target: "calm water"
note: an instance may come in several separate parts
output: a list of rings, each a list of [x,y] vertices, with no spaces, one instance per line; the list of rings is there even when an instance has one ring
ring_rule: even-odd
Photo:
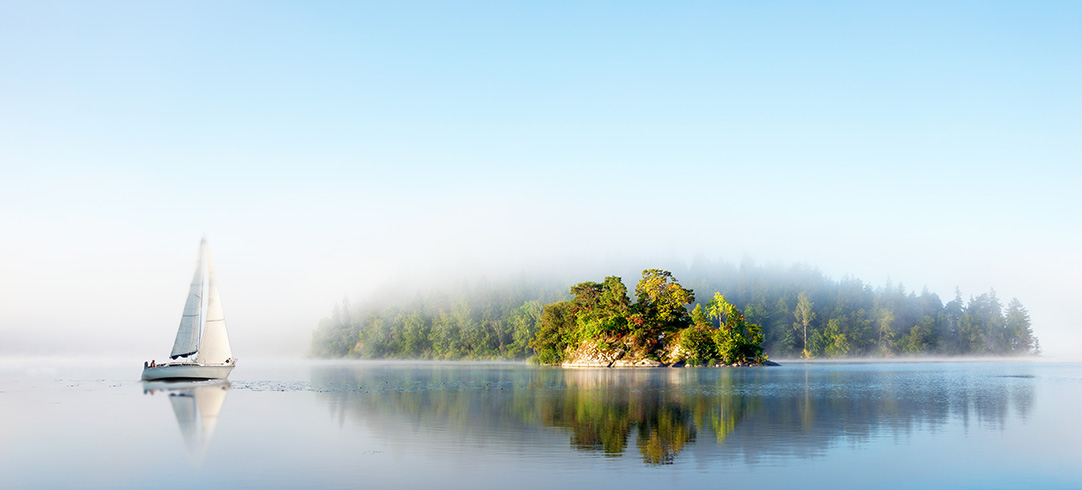
[[[1045,362],[789,363],[779,368],[727,369],[566,370],[506,364],[347,363],[241,363],[227,384],[145,385],[137,381],[141,366],[28,365],[0,363],[0,488],[104,487],[215,488],[264,487],[477,488],[629,487],[841,488],[1078,488],[1082,487],[1082,364]]]

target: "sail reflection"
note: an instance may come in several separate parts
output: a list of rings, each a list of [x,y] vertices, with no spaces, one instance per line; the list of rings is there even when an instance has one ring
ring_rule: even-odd
[[[214,381],[182,382],[143,382],[144,394],[154,395],[163,394],[167,397],[173,410],[192,465],[197,466],[202,462],[216,426],[220,412],[231,385],[228,380],[216,380]]]
[[[839,443],[864,444],[877,437],[897,437],[950,425],[1002,430],[1010,417],[1026,418],[1033,407],[1033,387],[1027,380],[988,376],[944,377],[934,372],[888,372],[873,370],[736,369],[570,370],[540,368],[431,366],[368,366],[314,367],[311,384],[338,419],[351,418],[390,441],[428,426],[427,434],[458,434],[486,438],[483,442],[528,444],[539,428],[554,428],[567,432],[572,449],[614,458],[636,453],[646,465],[669,465],[689,450],[699,460],[740,458],[753,465],[765,457],[816,457]]]

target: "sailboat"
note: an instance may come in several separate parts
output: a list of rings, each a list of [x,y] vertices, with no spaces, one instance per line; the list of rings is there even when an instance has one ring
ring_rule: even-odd
[[[236,365],[230,346],[216,276],[205,238],[200,243],[198,259],[181,320],[170,356],[170,361],[160,364],[153,361],[144,364],[142,380],[193,380],[226,379]]]

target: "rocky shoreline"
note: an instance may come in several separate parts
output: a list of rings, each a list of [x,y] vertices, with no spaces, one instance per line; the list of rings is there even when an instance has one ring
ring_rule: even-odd
[[[687,365],[686,360],[674,360],[668,363],[619,350],[601,350],[592,342],[583,342],[569,356],[569,360],[563,362],[558,365],[564,368],[637,368],[694,367]],[[705,367],[758,367],[781,366],[777,363],[768,360],[760,363],[748,362],[739,362],[731,364],[716,363]],[[679,352],[669,354],[668,359],[680,359],[685,357]]]
[[[613,361],[595,360],[580,360],[563,362],[559,366],[563,368],[669,368],[696,367],[687,364],[683,361],[668,364],[655,360],[649,359],[627,360],[622,359]],[[770,360],[760,363],[746,363],[722,364],[720,363],[704,367],[767,367],[780,366],[780,364]]]

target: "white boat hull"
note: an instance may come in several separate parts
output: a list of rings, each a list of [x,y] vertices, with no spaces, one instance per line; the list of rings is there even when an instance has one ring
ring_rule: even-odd
[[[209,365],[189,363],[182,364],[166,364],[144,368],[141,379],[149,381],[156,380],[197,380],[226,379],[234,368],[236,364],[221,364]]]

